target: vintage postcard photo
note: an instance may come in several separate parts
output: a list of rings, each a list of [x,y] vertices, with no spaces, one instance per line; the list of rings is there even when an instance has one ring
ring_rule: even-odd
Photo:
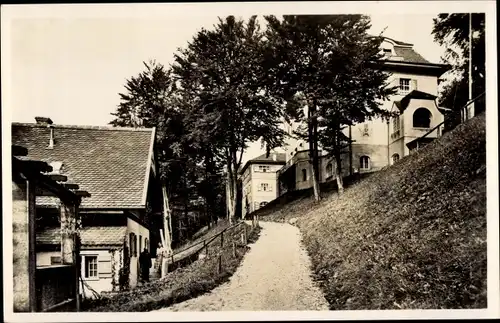
[[[412,318],[491,318],[499,316],[499,286],[496,5],[493,1],[331,2],[10,5],[2,6],[2,86],[4,313],[7,322],[226,320]]]

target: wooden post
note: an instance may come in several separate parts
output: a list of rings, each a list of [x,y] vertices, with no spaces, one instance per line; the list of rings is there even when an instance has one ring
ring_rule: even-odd
[[[218,273],[219,275],[222,271],[222,256],[223,255],[219,254],[218,261]]]
[[[63,264],[75,264],[74,245],[74,236],[76,229],[76,206],[67,202],[62,201],[60,208],[61,230],[61,259]]]
[[[244,233],[241,233],[241,243],[244,245],[246,245],[245,240]]]
[[[236,244],[234,241],[232,244],[233,253],[233,257],[236,257]]]
[[[30,312],[37,312],[36,289],[36,230],[35,232],[36,224],[36,196],[35,192],[36,188],[36,182],[31,180],[32,181],[27,181],[28,205],[28,227],[29,249],[28,259],[29,259],[28,266],[29,264],[29,302]]]
[[[221,242],[220,246],[223,247],[223,241],[224,243],[223,235],[224,231],[222,231],[221,234]]]

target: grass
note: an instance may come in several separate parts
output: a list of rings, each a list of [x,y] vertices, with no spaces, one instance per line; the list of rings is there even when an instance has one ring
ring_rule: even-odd
[[[341,197],[334,193],[317,204],[310,199],[298,201],[263,219],[278,221],[298,216],[297,223],[303,234],[303,240],[311,257],[315,274],[332,310],[393,309],[444,309],[483,308],[487,306],[486,287],[486,152],[485,118],[483,114],[458,127],[419,151],[347,188]]]
[[[231,230],[224,235],[224,245],[220,247],[220,239],[209,246],[209,256],[193,263],[186,267],[178,269],[167,274],[165,278],[136,288],[130,291],[121,293],[117,295],[94,300],[86,300],[82,305],[84,311],[103,312],[139,312],[155,310],[196,297],[210,291],[219,285],[229,280],[240,264],[249,247],[240,244],[242,228],[240,225],[239,229]],[[249,236],[248,243],[256,242],[261,228],[256,228]],[[222,260],[222,270],[218,272],[218,257],[220,253]],[[236,242],[236,257],[233,256],[232,242]],[[251,226],[244,224],[249,232]]]

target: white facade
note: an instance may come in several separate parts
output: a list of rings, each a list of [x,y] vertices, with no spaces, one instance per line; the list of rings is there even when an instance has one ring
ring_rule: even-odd
[[[260,162],[254,162],[250,161],[241,176],[242,186],[242,212],[243,216],[256,210],[278,197],[277,176],[277,171],[283,167],[284,162],[279,164]]]
[[[435,100],[425,100],[411,99],[408,107],[399,118],[405,131],[400,138],[390,138],[394,131],[392,125],[395,120],[384,120],[380,118],[375,118],[362,123],[356,124],[351,127],[352,149],[352,162],[353,172],[369,172],[378,170],[392,162],[392,156],[397,153],[399,159],[409,154],[406,143],[422,135],[444,120],[444,116],[437,106]],[[382,108],[388,111],[394,111],[394,102],[399,101],[414,90],[426,93],[438,97],[438,77],[441,73],[435,71],[444,68],[438,64],[407,62],[406,52],[411,51],[412,55],[422,58],[412,50],[413,45],[394,41],[386,38],[380,47],[388,54],[393,55],[388,57],[389,64],[386,69],[390,74],[389,85],[398,87],[398,92],[387,100],[380,102]],[[412,125],[413,112],[420,107],[427,108],[431,112],[432,120],[429,128],[417,128]],[[287,164],[291,163],[294,155],[298,152],[308,149],[308,143],[288,137],[286,151]],[[284,125],[289,134],[298,127],[297,123]],[[307,183],[299,184],[300,188],[309,187]],[[349,129],[345,128],[344,133],[349,137]],[[348,163],[343,161],[343,166],[349,168]],[[325,171],[325,167],[320,167],[321,171]],[[328,177],[320,174],[320,178]],[[302,164],[299,168],[306,168]],[[415,56],[409,59],[416,60]],[[404,55],[397,57],[398,53]],[[297,174],[298,178],[302,174]]]

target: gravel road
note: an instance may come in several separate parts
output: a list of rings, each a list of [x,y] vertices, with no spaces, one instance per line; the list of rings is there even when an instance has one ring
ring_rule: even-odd
[[[289,224],[265,222],[260,222],[262,229],[260,237],[256,243],[249,245],[251,248],[245,256],[240,266],[228,282],[221,285],[211,292],[187,301],[172,305],[159,311],[233,311],[237,310],[250,311],[297,310],[328,310],[328,304],[319,288],[311,279],[310,260],[302,245],[300,233],[297,228]]]

